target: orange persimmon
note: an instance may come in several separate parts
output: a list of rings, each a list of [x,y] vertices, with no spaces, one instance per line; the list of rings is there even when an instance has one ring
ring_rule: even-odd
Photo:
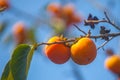
[[[66,62],[66,60],[67,62],[70,57],[70,48],[68,47],[64,44],[60,44],[54,43],[56,44],[46,45],[44,51],[45,51],[45,55],[53,62],[57,64],[62,64]],[[48,43],[51,43],[61,41],[61,38],[57,36],[55,36],[51,38],[48,40]]]
[[[0,9],[7,9],[9,6],[8,0],[0,0]]]
[[[92,62],[96,57],[96,55],[97,51],[96,46],[93,41],[89,38],[85,37],[87,38],[81,38],[79,41],[72,45],[71,50],[71,54],[72,60],[76,63],[80,65],[86,65]]]
[[[74,14],[75,10],[74,5],[69,3],[70,4],[66,4],[66,5],[62,7],[62,12],[63,16],[68,17],[70,17]]]
[[[120,56],[118,55],[113,55],[109,57],[105,60],[104,66],[105,64],[105,68],[106,68],[112,72],[119,75],[120,73]]]
[[[56,16],[60,16],[61,14],[61,5],[58,3],[57,3],[53,2],[55,3],[50,3],[47,7],[47,11],[51,12],[52,13]]]
[[[13,27],[13,34],[15,39],[18,45],[19,44],[24,43],[26,39],[26,31],[24,23],[20,22],[17,22]]]

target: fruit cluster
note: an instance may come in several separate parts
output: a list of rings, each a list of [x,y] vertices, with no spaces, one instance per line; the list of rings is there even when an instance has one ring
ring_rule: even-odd
[[[56,44],[54,44],[46,45],[44,49],[45,53],[46,56],[53,62],[57,64],[62,64],[68,61],[70,57],[71,57],[74,62],[80,65],[86,65],[90,63],[95,59],[97,52],[96,46],[95,44],[90,38],[86,37],[81,38],[75,43],[70,46],[69,46],[66,44],[60,43],[56,43],[55,42],[65,41],[64,38],[58,37],[59,36],[55,36],[51,38],[48,40],[48,43],[54,43]]]
[[[67,27],[72,24],[74,23],[78,23],[82,21],[82,19],[80,15],[75,12],[75,10],[74,5],[70,3],[65,5],[61,5],[58,3],[50,3],[49,5],[48,3],[47,10],[47,11],[53,14],[53,17],[51,18],[56,17],[62,19],[63,19],[67,26]]]

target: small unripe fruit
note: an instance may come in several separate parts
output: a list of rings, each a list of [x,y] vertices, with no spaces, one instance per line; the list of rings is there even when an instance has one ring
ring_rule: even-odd
[[[53,44],[49,45],[46,45],[44,51],[45,49],[45,55],[53,62],[57,64],[62,64],[68,61],[70,57],[70,48],[63,44]],[[56,36],[53,37],[48,40],[48,43],[51,43],[61,41],[60,37]]]
[[[76,63],[80,65],[86,65],[92,62],[96,57],[96,55],[97,51],[96,46],[93,41],[89,38],[81,38],[79,41],[72,45],[71,50],[71,54],[72,60]]]
[[[113,55],[109,57],[105,60],[104,66],[105,64],[105,68],[106,68],[112,72],[119,75],[120,73],[120,56],[116,55]]]

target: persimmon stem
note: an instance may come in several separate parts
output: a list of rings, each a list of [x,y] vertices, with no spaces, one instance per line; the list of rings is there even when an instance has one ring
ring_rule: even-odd
[[[70,40],[60,41],[50,43],[44,42],[38,44],[37,46],[43,45],[47,45],[58,44],[63,44],[69,42],[74,42],[76,40],[74,39],[68,39]]]

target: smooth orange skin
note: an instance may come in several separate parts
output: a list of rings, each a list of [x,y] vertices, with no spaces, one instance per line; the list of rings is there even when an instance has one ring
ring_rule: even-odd
[[[80,65],[86,65],[92,62],[96,57],[97,49],[96,51],[96,46],[93,41],[89,38],[81,38],[77,43],[72,45],[71,50],[71,54],[72,60],[76,63]]]
[[[105,60],[104,66],[105,64],[105,68],[106,68],[112,72],[116,74],[120,74],[120,56],[116,55],[113,55],[109,57]]]
[[[8,0],[0,0],[0,8],[4,8],[2,7],[7,8],[9,7]]]
[[[60,16],[61,14],[61,5],[58,3],[50,3],[47,7],[47,11],[48,11],[56,15],[56,16]]]
[[[63,44],[53,44],[51,45],[46,45],[44,51],[45,51],[45,55],[53,62],[57,64],[62,64],[68,61],[70,57],[70,48],[69,48]],[[60,41],[60,38],[56,36],[52,37],[48,42],[49,43]]]
[[[17,22],[13,27],[13,34],[18,45],[19,44],[24,43],[26,38],[26,32],[25,25],[21,22]]]

